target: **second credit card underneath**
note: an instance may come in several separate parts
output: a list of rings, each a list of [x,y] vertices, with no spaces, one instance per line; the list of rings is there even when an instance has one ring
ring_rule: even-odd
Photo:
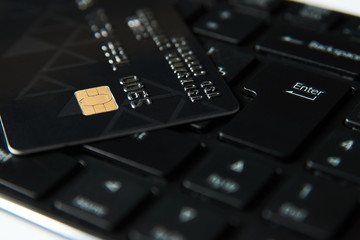
[[[27,5],[18,10],[25,19],[28,15],[29,21],[24,21],[24,26],[19,26],[18,30],[11,32],[0,41],[13,42],[8,49],[1,51],[0,68],[1,74],[0,107],[1,119],[9,149],[13,154],[24,154],[120,136],[142,131],[195,121],[234,113],[238,108],[237,101],[204,52],[173,9],[164,1],[109,1],[69,1],[67,5],[57,6],[56,0],[47,7]],[[38,11],[31,11],[32,7]]]

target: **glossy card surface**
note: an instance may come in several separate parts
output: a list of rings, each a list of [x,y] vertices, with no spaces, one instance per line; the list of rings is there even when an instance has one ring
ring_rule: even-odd
[[[13,154],[23,154],[127,135],[136,132],[166,127],[230,114],[236,112],[239,106],[235,98],[204,51],[178,16],[176,11],[165,1],[147,1],[143,0],[121,1],[70,1],[38,1],[14,2],[9,11],[0,17],[0,24],[5,34],[1,37],[0,57],[1,86],[0,93],[0,111],[2,124],[9,149]]]

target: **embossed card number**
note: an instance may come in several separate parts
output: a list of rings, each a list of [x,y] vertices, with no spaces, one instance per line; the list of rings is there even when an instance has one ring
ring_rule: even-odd
[[[119,82],[123,87],[123,91],[128,94],[127,95],[128,100],[130,100],[130,106],[134,109],[140,107],[144,105],[148,105],[152,104],[152,102],[148,93],[138,77],[136,76],[129,76],[127,77],[121,78]]]

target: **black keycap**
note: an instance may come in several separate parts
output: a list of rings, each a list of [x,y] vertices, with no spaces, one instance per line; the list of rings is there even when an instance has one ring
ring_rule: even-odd
[[[277,9],[280,5],[282,1],[276,0],[232,0],[228,1],[236,8],[236,10],[240,11],[246,14],[252,14],[258,16],[265,17],[269,17],[271,13]]]
[[[346,25],[343,30],[344,33],[349,35],[355,38],[360,38],[360,23],[359,19],[353,19],[353,20],[346,24]]]
[[[236,77],[242,72],[252,65],[256,61],[253,55],[244,52],[244,50],[235,45],[220,41],[204,38],[203,40],[207,53],[211,58],[215,64],[218,68],[220,73],[227,82],[231,82],[232,80],[236,80]]]
[[[263,217],[271,221],[316,239],[323,240],[328,239],[334,235],[341,225],[350,214],[356,203],[354,195],[345,189],[330,182],[324,179],[313,177],[307,177],[303,176],[294,178],[289,182],[275,195],[273,200],[263,212]]]
[[[201,3],[191,0],[172,0],[172,4],[173,3],[175,7],[184,19],[188,20],[189,19],[196,15],[201,9],[202,7]]]
[[[271,161],[265,157],[256,155],[241,151],[236,151],[230,148],[221,148],[216,151],[209,154],[203,164],[184,180],[183,184],[186,188],[235,207],[245,207],[263,187],[267,184],[274,173],[274,169],[270,166]]]
[[[348,127],[358,129],[360,128],[360,104],[358,104],[353,110],[349,116],[345,119],[345,123]]]
[[[194,31],[199,34],[213,38],[229,42],[229,43],[238,44],[245,40],[248,37],[256,30],[261,26],[262,20],[255,17],[239,14],[228,8],[220,7],[215,10],[209,12],[194,24]],[[241,29],[241,31],[235,30],[237,29]]]
[[[103,166],[84,170],[86,172],[79,180],[64,191],[54,203],[55,208],[79,219],[103,229],[108,230],[112,229],[143,201],[150,192],[147,186],[142,185],[138,183],[127,174],[112,167]]]
[[[263,52],[277,55],[317,66],[339,73],[348,77],[355,78],[359,76],[360,70],[360,53],[357,42],[348,41],[341,36],[322,33],[322,34],[294,27],[284,26],[271,28],[260,42],[256,44],[256,49]]]
[[[163,199],[150,211],[130,233],[129,236],[130,240],[170,239],[179,240],[195,240],[204,239],[208,240],[217,239],[226,226],[225,221],[222,216],[212,212],[211,210],[197,204],[190,200],[172,196]]]
[[[50,190],[51,190],[58,184],[69,176],[76,170],[79,165],[75,159],[69,156],[59,152],[51,152],[26,156],[14,156],[8,152],[3,146],[0,150],[0,184],[1,184],[29,197],[36,199],[40,198]]]
[[[331,28],[336,22],[339,18],[339,14],[329,10],[312,6],[304,5],[293,5],[285,14],[285,18],[298,26],[303,26],[311,29],[325,31]]]
[[[162,177],[167,175],[173,171],[182,163],[187,160],[191,153],[195,151],[199,147],[200,143],[195,140],[173,131],[167,130],[157,130],[159,131],[143,132],[127,137],[108,140],[88,145],[85,145],[85,148],[101,155],[122,163],[129,165],[143,171]]]
[[[309,135],[315,128],[336,105],[351,89],[348,84],[338,80],[308,72],[291,67],[272,64],[266,66],[263,70],[245,84],[246,89],[256,95],[255,99],[242,110],[227,124],[220,134],[221,139],[246,145],[279,157],[286,157],[292,154],[298,147]]]
[[[211,126],[213,122],[212,120],[206,120],[202,121],[196,122],[189,124],[189,125],[191,129],[195,130],[195,131],[200,133],[203,132]]]
[[[344,128],[345,129],[340,129],[332,133],[323,143],[320,148],[316,149],[310,158],[308,162],[308,166],[313,169],[320,170],[327,173],[346,179],[346,180],[355,182],[359,184],[360,182],[360,163],[358,159],[360,155],[360,135],[354,131]]]

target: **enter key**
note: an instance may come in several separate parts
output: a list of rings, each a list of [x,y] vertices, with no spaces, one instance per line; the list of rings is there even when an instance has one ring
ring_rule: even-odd
[[[352,90],[351,86],[344,81],[286,66],[269,64],[259,73],[247,82],[244,87],[245,91],[253,95],[256,98],[250,103],[231,120],[220,133],[220,138],[223,140],[245,145],[281,158],[290,156],[335,107],[344,96]]]

